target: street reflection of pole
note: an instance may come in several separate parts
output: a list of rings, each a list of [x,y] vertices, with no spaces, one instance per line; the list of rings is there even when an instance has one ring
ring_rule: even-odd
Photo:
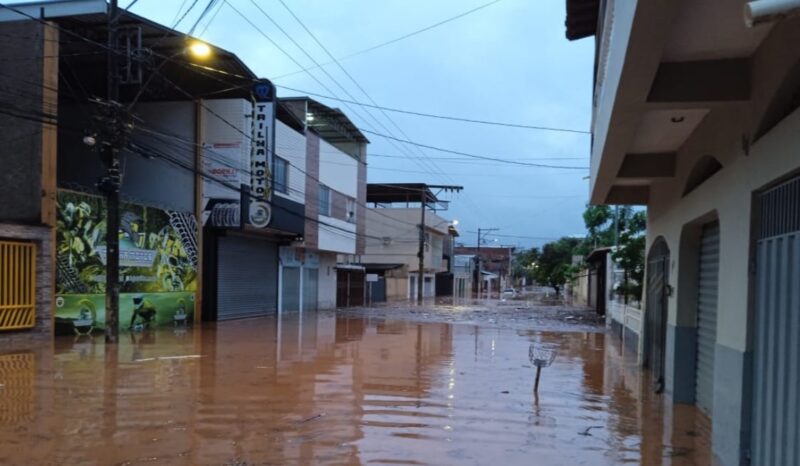
[[[475,362],[477,362],[478,357],[478,337],[479,327],[475,324],[474,331],[474,354]]]
[[[118,381],[117,376],[118,362],[118,343],[105,344],[104,351],[103,386],[103,420],[104,438],[113,438],[117,428],[117,395]]]

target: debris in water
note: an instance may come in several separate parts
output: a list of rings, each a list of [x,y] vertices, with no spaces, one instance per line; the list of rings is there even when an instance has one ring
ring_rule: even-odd
[[[590,432],[591,429],[599,429],[603,427],[604,426],[588,426],[583,432],[579,432],[578,434],[584,436],[591,436],[592,434]]]
[[[316,415],[302,420],[297,423],[300,424],[315,420],[321,418],[325,416],[325,413],[321,413]]]
[[[194,359],[203,357],[202,355],[198,355],[185,355],[169,356],[165,356],[145,358],[135,359],[134,362],[145,362],[157,360],[173,360],[190,359]]]

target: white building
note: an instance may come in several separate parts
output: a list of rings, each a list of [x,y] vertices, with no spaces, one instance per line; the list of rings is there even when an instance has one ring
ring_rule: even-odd
[[[646,291],[644,301],[643,334],[639,347],[641,362],[650,369],[669,402],[695,404],[711,419],[713,460],[720,465],[800,465],[800,426],[798,381],[800,377],[800,300],[797,296],[800,266],[800,177],[800,3],[793,1],[700,0],[689,2],[673,1],[567,0],[567,36],[572,39],[596,35],[597,46],[593,111],[590,197],[594,204],[640,204],[648,207]],[[754,16],[758,25],[748,26]]]
[[[364,304],[365,279],[359,256],[364,250],[367,139],[340,110],[328,107],[310,98],[284,98],[279,101],[276,150],[276,195],[292,199],[302,199],[305,205],[305,232],[303,237],[281,248],[281,311],[321,309]]]

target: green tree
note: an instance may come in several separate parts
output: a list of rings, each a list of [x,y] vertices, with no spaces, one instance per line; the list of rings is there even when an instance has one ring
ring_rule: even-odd
[[[617,286],[616,292],[624,296],[626,303],[631,298],[639,301],[642,296],[644,273],[644,263],[646,220],[646,211],[631,212],[625,223],[625,228],[620,231],[618,248],[612,255],[613,259],[624,269],[624,282]]]
[[[557,295],[559,295],[562,288],[570,276],[572,265],[572,257],[579,245],[584,242],[581,238],[563,237],[558,240],[544,245],[534,268],[534,275],[538,283],[550,286],[554,288]]]
[[[534,266],[537,262],[540,254],[539,249],[534,247],[529,249],[519,251],[515,254],[513,262],[513,276],[517,279],[526,278],[528,283],[535,281]]]

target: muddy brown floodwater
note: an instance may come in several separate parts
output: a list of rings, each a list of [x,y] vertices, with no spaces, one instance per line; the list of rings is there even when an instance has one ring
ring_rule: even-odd
[[[689,406],[670,406],[652,392],[633,359],[613,338],[601,332],[550,332],[469,325],[309,313],[285,317],[231,322],[191,329],[166,329],[125,335],[120,345],[105,348],[101,337],[59,338],[51,348],[30,352],[0,354],[0,464],[21,465],[250,464],[365,464],[708,465],[708,422]],[[554,364],[543,370],[539,395],[532,394],[534,370],[527,357],[531,343],[555,345],[559,348]]]

